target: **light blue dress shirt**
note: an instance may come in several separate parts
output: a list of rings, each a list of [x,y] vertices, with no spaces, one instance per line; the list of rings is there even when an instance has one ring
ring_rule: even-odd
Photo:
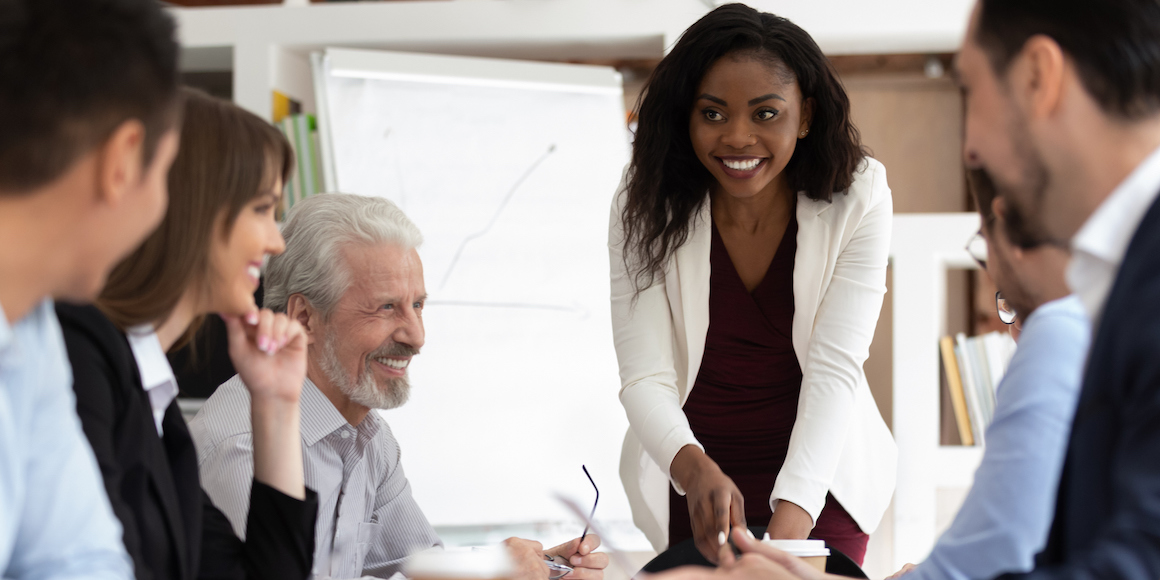
[[[986,447],[972,486],[954,521],[938,541],[928,558],[905,576],[902,580],[976,580],[993,578],[1005,572],[1022,572],[1032,570],[1034,556],[1044,547],[1053,516],[1058,485],[1090,339],[1090,327],[1082,303],[1074,295],[1039,306],[1024,323],[1018,347],[997,390],[994,420],[985,433]]]
[[[60,328],[51,301],[46,300],[12,326],[0,308],[0,576],[6,579],[63,579],[67,578],[122,579],[133,578],[132,563],[123,547],[121,526],[112,511],[93,452],[82,431],[73,394],[71,370]]]

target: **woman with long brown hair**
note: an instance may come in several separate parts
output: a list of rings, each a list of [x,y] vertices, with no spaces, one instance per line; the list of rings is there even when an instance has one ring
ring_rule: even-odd
[[[285,249],[273,214],[293,165],[292,150],[277,129],[232,104],[186,89],[180,149],[168,176],[169,204],[160,227],[113,271],[95,306],[57,305],[73,369],[79,416],[98,460],[137,578],[305,578],[310,574],[317,497],[304,486],[298,400],[305,372],[305,338],[299,323],[255,306],[253,296],[264,257]],[[230,358],[250,389],[255,469],[247,539],[239,540],[225,517],[200,488],[195,447],[175,399],[178,387],[164,354],[188,342],[207,314],[218,313],[228,325]]]
[[[622,382],[620,397],[631,424],[622,453],[621,474],[637,524],[660,551],[692,537],[702,555],[714,562],[731,526],[764,525],[773,539],[819,538],[861,563],[870,531],[876,527],[893,494],[896,450],[871,395],[863,370],[884,294],[892,209],[883,166],[866,155],[851,119],[849,101],[831,65],[808,34],[790,21],[736,3],[717,8],[689,28],[652,74],[641,99],[631,162],[611,215],[610,241],[613,329]]]

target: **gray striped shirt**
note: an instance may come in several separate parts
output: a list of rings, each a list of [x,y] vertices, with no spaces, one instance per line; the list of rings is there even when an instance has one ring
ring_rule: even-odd
[[[442,544],[414,499],[400,461],[400,448],[385,421],[374,411],[358,426],[351,426],[313,382],[306,378],[300,401],[305,483],[318,493],[319,504],[313,572],[315,578],[349,579],[367,575],[385,578],[398,571],[404,559],[415,551]],[[201,483],[217,507],[226,514],[239,536],[244,538],[253,468],[253,453],[249,392],[236,374],[210,397],[189,426],[197,446]]]

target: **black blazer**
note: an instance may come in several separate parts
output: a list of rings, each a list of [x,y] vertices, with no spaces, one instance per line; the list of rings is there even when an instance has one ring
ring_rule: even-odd
[[[1124,580],[1155,580],[1160,578],[1160,201],[1150,207],[1132,240],[1110,292],[1090,352],[1061,477],[1055,516],[1046,547],[1029,576],[1049,578],[1112,578]]]
[[[158,436],[150,403],[127,339],[97,308],[58,303],[56,307],[73,369],[78,414],[99,464],[111,503],[124,529],[123,541],[133,561],[137,580],[215,578],[306,579],[311,572],[318,496],[308,488],[306,501],[299,501],[258,482],[253,483],[246,541],[238,539],[225,515],[215,507],[200,486],[196,450],[176,401],[167,408],[163,421],[164,438]]]

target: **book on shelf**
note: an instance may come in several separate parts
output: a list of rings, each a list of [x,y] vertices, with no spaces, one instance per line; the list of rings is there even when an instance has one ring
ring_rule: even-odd
[[[1015,349],[1015,343],[1007,332],[992,332],[970,338],[959,332],[955,337],[942,337],[939,345],[957,427],[963,445],[984,445],[984,431],[993,419],[996,401],[996,391]]]
[[[940,339],[940,350],[945,369],[948,386],[956,424],[962,445],[970,446],[974,445],[974,441],[960,372],[955,354],[955,340],[948,336]]]
[[[275,89],[272,93],[272,121],[276,124],[280,122],[286,117],[290,115],[302,113],[302,106],[301,102]]]
[[[295,169],[286,184],[279,215],[279,220],[298,202],[312,195],[322,192],[324,182],[321,170],[320,151],[316,120],[312,114],[292,114],[286,116],[277,123],[278,128],[284,133],[293,150],[295,161]]]

